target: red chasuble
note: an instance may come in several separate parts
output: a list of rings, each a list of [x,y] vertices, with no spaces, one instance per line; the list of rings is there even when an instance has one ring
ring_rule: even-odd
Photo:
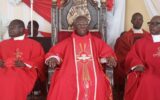
[[[135,42],[135,41],[144,37],[149,34],[149,33],[144,30],[142,31],[145,33],[141,34],[143,33],[133,33],[132,29],[128,30],[130,31],[124,33],[122,36],[117,39],[115,46],[115,51],[117,58],[118,62],[118,66],[115,69],[114,76],[115,84],[123,86],[125,81],[125,75],[126,75],[125,71],[125,67],[123,66],[125,66],[124,62],[125,64],[125,59],[127,55],[127,53],[128,53]]]
[[[103,69],[100,63],[100,58],[105,58],[110,56],[114,56],[114,52],[112,50],[105,42],[98,38],[94,36],[91,36],[90,32],[88,35],[81,37],[73,33],[72,36],[59,43],[53,47],[51,49],[47,55],[46,54],[46,58],[55,55],[60,57],[62,61],[61,65],[57,68],[52,78],[48,96],[47,100],[112,100],[112,94],[110,84],[108,78],[103,71]]]
[[[134,78],[136,74],[131,76],[131,77],[127,79],[130,81],[127,81],[126,88],[125,100],[160,100],[160,94],[159,96],[160,90],[160,53],[160,42],[154,43],[153,42],[152,37],[149,35],[144,38],[138,41],[135,44],[131,50],[128,54],[126,60],[126,68],[128,71],[132,68],[131,67],[141,64],[143,64],[145,67],[145,71],[141,73],[142,74],[137,76],[139,77]],[[130,88],[134,88],[133,90]],[[134,83],[136,84],[133,84]]]
[[[41,75],[43,62],[44,60],[44,52],[40,44],[33,40],[26,38],[23,40],[15,40],[11,39],[9,40],[5,40],[0,43],[0,59],[4,61],[4,68],[0,68],[0,100],[26,100],[27,98],[27,96],[31,91],[37,78],[37,73],[36,68],[38,69],[39,75]],[[31,68],[30,68],[26,66],[19,68],[15,67],[14,64],[14,60],[17,60],[15,59],[19,59],[23,61],[24,61],[24,63],[29,65],[33,67]]]

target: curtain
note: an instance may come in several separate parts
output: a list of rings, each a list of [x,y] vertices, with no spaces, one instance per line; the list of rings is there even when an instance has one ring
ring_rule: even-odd
[[[49,22],[51,22],[51,14],[52,0],[32,0],[34,1],[33,4],[33,9],[41,16]],[[30,0],[23,0],[24,4],[25,2],[30,8]]]
[[[156,15],[159,15],[160,13],[160,0],[144,0],[145,5],[150,17],[152,17]]]
[[[113,11],[107,11],[107,13],[106,17],[107,21],[106,24],[107,22],[107,38],[106,36],[107,40],[107,42],[113,49],[116,40],[124,30],[125,16],[125,8],[126,0],[114,0],[114,6],[112,10]]]

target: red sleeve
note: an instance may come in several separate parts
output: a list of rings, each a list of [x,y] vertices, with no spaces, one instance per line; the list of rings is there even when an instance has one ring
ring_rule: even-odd
[[[127,77],[126,85],[125,86],[125,90],[124,99],[127,100],[132,100],[130,99],[135,97],[134,96],[137,90],[141,77],[141,73],[137,72],[131,72],[133,73],[129,73]]]
[[[41,45],[39,43],[35,43],[35,45],[33,41],[33,45],[32,52],[30,55],[30,59],[28,60],[23,61],[27,64],[31,65],[32,67],[37,68],[39,73],[38,74],[38,75],[43,81],[45,79],[45,75],[44,71],[45,73],[44,68],[44,58],[45,54],[43,49]]]
[[[124,43],[122,38],[120,37],[119,37],[116,42],[114,48],[117,58],[118,62],[124,62],[126,56],[128,52],[127,48],[125,47],[125,43]]]
[[[98,49],[98,54],[100,58],[104,58],[112,56],[116,58],[115,54],[111,47],[106,43],[104,43],[106,42],[100,39],[95,37],[94,39],[93,37],[93,43],[94,43],[96,47],[92,47],[95,49]],[[94,46],[94,45],[93,44],[93,46]]]
[[[100,55],[100,57],[110,57],[111,56],[116,58],[117,59],[115,54],[111,47],[107,44],[105,43],[103,43],[103,47],[102,45],[100,52],[101,50]]]
[[[137,44],[133,45],[132,49],[130,51],[127,56],[125,60],[125,66],[126,72],[129,72],[131,69],[133,67],[140,64],[143,64],[143,62],[141,58],[141,54],[143,54],[139,51],[141,51],[139,47],[141,46],[136,43]]]
[[[56,56],[60,57],[61,60],[63,60],[66,48],[68,47],[68,43],[73,41],[70,39],[72,38],[67,38],[69,39],[66,39],[61,42],[60,42],[52,47],[46,55],[45,58],[46,59],[52,56]],[[71,42],[70,44],[72,44]]]

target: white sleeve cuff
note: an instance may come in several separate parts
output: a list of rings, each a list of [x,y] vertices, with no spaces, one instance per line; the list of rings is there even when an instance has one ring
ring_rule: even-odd
[[[23,63],[27,66],[25,67],[32,68],[32,66],[26,63]]]
[[[47,60],[51,58],[53,58],[57,59],[57,60],[60,65],[61,59],[59,56],[54,56],[56,55],[52,56],[51,56],[46,59],[45,62],[45,64]]]
[[[130,69],[133,71],[137,66],[134,66]]]
[[[136,65],[132,67],[131,68],[132,71],[136,69],[135,68],[139,66],[144,66],[141,64],[137,65]]]
[[[106,58],[100,58],[100,63],[103,64],[108,62]]]

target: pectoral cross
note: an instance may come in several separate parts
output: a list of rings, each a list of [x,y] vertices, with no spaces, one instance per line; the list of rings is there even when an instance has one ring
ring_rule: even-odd
[[[17,60],[21,59],[23,53],[21,52],[20,51],[18,47],[15,52],[15,56]]]

